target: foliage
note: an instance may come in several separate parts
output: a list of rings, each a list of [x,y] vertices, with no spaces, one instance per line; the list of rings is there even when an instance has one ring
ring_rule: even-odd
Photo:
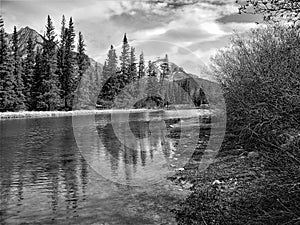
[[[120,87],[124,87],[125,85],[129,83],[130,69],[130,48],[126,34],[125,34],[123,38],[122,51],[120,57],[120,71],[122,76],[122,80],[120,80]]]
[[[42,110],[51,111],[59,109],[61,105],[60,92],[59,79],[57,74],[55,73],[57,68],[56,49],[56,45],[54,27],[49,15],[47,19],[46,32],[43,39],[42,49],[41,66],[40,70],[42,71],[40,75],[42,80],[39,95],[37,99],[37,106],[36,104],[37,109]]]
[[[34,110],[38,109],[38,105],[41,98],[41,94],[43,90],[40,88],[42,88],[43,78],[41,75],[42,71],[42,54],[40,49],[38,48],[36,52],[35,59],[35,63],[33,73],[33,82],[31,88],[31,99],[32,109]]]
[[[237,0],[240,4],[239,11],[240,13],[263,14],[263,17],[265,21],[270,22],[277,22],[284,21],[295,27],[297,27],[300,25],[299,21],[300,17],[300,1],[298,0],[251,0],[241,1]]]
[[[147,97],[147,90],[149,96],[155,95],[151,101],[159,99],[157,103],[160,108],[169,103],[171,98],[175,104],[177,100],[181,101],[187,97],[182,95],[182,90],[176,85],[171,85],[169,79],[170,71],[168,57],[166,56],[165,62],[156,68],[156,62],[152,63],[146,69],[143,51],[139,56],[139,60],[137,63],[135,48],[129,45],[126,34],[124,35],[121,54],[119,59],[113,46],[109,49],[107,59],[104,64],[103,69],[96,64],[92,64],[85,52],[85,45],[81,31],[78,38],[77,52],[74,52],[75,48],[75,32],[73,21],[71,17],[67,26],[65,16],[62,16],[61,26],[61,30],[58,41],[51,18],[48,15],[47,19],[46,30],[41,41],[33,40],[33,37],[29,37],[25,46],[26,51],[20,52],[19,48],[23,48],[22,44],[24,40],[18,40],[18,33],[16,28],[12,37],[12,48],[8,45],[4,28],[3,20],[1,18],[1,85],[0,87],[1,111],[9,111],[32,110],[44,111],[55,110],[70,110],[76,108],[92,108],[96,106],[95,101],[97,97],[97,103],[103,107],[113,108],[113,103],[118,96],[117,108],[121,105],[128,108],[130,101],[140,100]],[[79,101],[86,101],[86,104],[79,104]],[[74,102],[76,102],[76,107],[72,107]],[[100,94],[96,93],[101,89]],[[99,68],[89,68],[90,66]],[[146,104],[136,104],[139,105],[148,105]]]
[[[25,102],[25,100],[23,92],[24,90],[24,85],[23,80],[21,59],[19,50],[18,41],[19,43],[18,37],[17,30],[15,26],[14,25],[14,30],[12,38],[12,43],[13,65],[13,74],[15,83],[14,84],[14,91],[16,96],[15,101],[15,108],[17,111],[24,110],[25,108],[24,100]]]
[[[223,87],[227,110],[227,133],[221,151],[223,157],[209,167],[208,170],[198,174],[197,179],[198,184],[190,196],[175,213],[179,224],[293,224],[300,224],[300,178],[299,174],[300,166],[300,133],[299,126],[300,104],[300,83],[299,70],[300,44],[296,29],[287,29],[283,27],[274,27],[256,29],[244,36],[236,36],[232,39],[231,46],[219,52],[213,60],[214,72]],[[254,151],[258,154],[256,159],[244,151]],[[239,148],[239,156],[233,156],[235,148]]]
[[[85,53],[85,45],[82,33],[80,31],[79,33],[78,40],[77,53],[77,57],[78,73],[78,79],[77,83],[80,83],[81,78],[83,77],[84,73],[86,70],[88,66],[88,59],[86,54]]]
[[[15,88],[15,80],[13,75],[12,64],[12,59],[10,55],[10,51],[6,38],[6,34],[4,28],[4,23],[2,19],[2,17],[0,17],[0,109],[2,112],[5,111],[15,111],[16,101],[17,95],[16,97]]]
[[[34,75],[35,55],[34,50],[34,46],[33,42],[32,37],[29,37],[26,48],[26,56],[24,61],[23,70],[24,70],[23,74],[23,78],[24,88],[23,92],[25,99],[25,104],[27,109],[29,110],[33,110],[32,99],[32,88],[34,81],[33,77]]]
[[[143,51],[140,55],[139,59],[139,63],[138,78],[140,79],[144,77],[145,75],[145,63],[144,58],[144,54]]]
[[[118,70],[117,63],[118,65],[116,50],[115,50],[113,45],[112,44],[108,52],[107,59],[105,62],[103,67],[101,91],[99,95],[99,97],[98,104],[103,105],[107,106],[105,107],[110,107],[110,105],[114,98],[119,88],[120,82],[117,78],[117,74]]]
[[[278,146],[281,144],[278,137],[289,129],[298,128],[299,124],[300,102],[300,81],[299,76],[300,38],[294,29],[287,29],[283,27],[270,27],[251,31],[248,37],[242,37],[236,36],[232,41],[232,47],[222,51],[213,59],[214,65],[214,71],[224,90],[224,95],[227,103],[228,125],[231,133],[239,137],[239,143],[244,144],[246,148],[252,149],[258,147],[257,145],[272,143]]]
[[[73,93],[76,88],[76,82],[75,63],[76,63],[75,59],[75,55],[73,52],[75,47],[74,42],[75,34],[73,21],[71,16],[69,22],[69,26],[65,29],[65,44],[62,39],[62,47],[64,43],[65,45],[64,48],[64,57],[63,61],[64,63],[61,78],[62,99],[64,100],[64,109],[67,110],[72,110]]]
[[[245,224],[261,225],[262,224],[272,224],[276,225],[287,224],[299,224],[300,194],[299,175],[296,169],[291,169],[295,165],[293,162],[291,168],[285,172],[291,171],[291,174],[275,171],[271,168],[269,163],[266,163],[266,158],[254,159],[246,158],[242,159],[238,156],[231,156],[220,159],[206,171],[201,172],[197,177],[194,177],[198,181],[194,188],[194,192],[184,201],[178,209],[174,210],[179,225],[187,224],[191,225],[220,224],[236,225]],[[286,158],[280,157],[277,162]],[[262,168],[261,164],[266,165],[266,168]],[[286,165],[286,169],[291,166]],[[213,182],[218,180],[219,183]]]

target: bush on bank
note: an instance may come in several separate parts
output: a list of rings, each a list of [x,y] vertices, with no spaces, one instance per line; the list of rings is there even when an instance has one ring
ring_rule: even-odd
[[[225,142],[221,151],[228,157],[233,149],[237,146],[245,151],[254,151],[259,153],[259,158],[244,161],[241,156],[235,156],[230,164],[231,168],[224,173],[220,168],[227,164],[222,162],[218,165],[212,165],[208,170],[210,174],[209,179],[203,179],[205,172],[200,174],[193,194],[183,203],[181,208],[175,211],[179,224],[300,224],[300,218],[300,68],[300,36],[297,30],[280,26],[274,27],[270,26],[253,30],[245,35],[235,35],[229,47],[220,51],[213,59],[213,71],[223,88],[227,111],[227,128]],[[253,170],[257,172],[251,179],[241,178],[240,174],[246,174]],[[216,188],[212,183],[213,179],[223,180],[221,185]],[[231,181],[237,179],[234,186]]]

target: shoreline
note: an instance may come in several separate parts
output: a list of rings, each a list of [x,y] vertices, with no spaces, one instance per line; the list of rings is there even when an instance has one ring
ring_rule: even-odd
[[[102,110],[85,110],[63,111],[31,111],[9,112],[0,112],[0,121],[9,120],[21,119],[42,118],[68,117],[75,116],[93,115],[97,115],[113,113],[131,113],[156,112],[161,112],[159,111],[167,112],[171,115],[175,113],[172,113],[178,111],[183,111],[187,110],[189,111],[193,110],[197,113],[199,109],[179,109],[175,110],[153,109],[104,109]],[[210,111],[205,109],[203,110],[204,114],[210,114]]]
[[[30,111],[10,112],[1,112],[0,115],[0,121],[5,120],[21,119],[40,118],[64,117],[76,116],[89,115],[98,115],[111,113],[134,112],[159,111],[158,110],[140,109],[106,109],[102,110],[84,110],[64,111]]]

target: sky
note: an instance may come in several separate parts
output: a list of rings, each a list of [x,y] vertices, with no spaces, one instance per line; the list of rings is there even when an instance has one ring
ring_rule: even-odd
[[[258,25],[254,22],[260,19],[256,16],[238,14],[238,6],[234,0],[171,0],[165,1],[161,0],[139,1],[109,0],[54,0],[50,1],[44,0],[1,0],[0,8],[5,24],[6,32],[12,32],[14,24],[19,28],[28,26],[43,34],[47,15],[51,16],[58,34],[60,29],[61,18],[64,14],[67,19],[72,16],[77,34],[80,30],[84,36],[88,55],[103,64],[110,45],[114,45],[119,53],[124,33],[126,33],[131,46],[136,47],[137,57],[143,50],[146,60],[154,60],[159,57],[163,57],[168,53],[169,60],[184,68],[188,72],[193,73],[203,78],[212,79],[201,73],[204,65],[208,65],[211,57],[220,49],[227,46],[233,33],[243,33]]]

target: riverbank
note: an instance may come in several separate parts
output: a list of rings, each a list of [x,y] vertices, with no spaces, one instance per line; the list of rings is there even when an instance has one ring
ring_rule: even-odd
[[[166,112],[168,117],[173,118],[180,116],[183,118],[197,115],[198,116],[203,115],[207,115],[211,114],[211,111],[206,109],[174,109],[170,110],[156,109],[104,109],[102,110],[87,110],[65,111],[33,111],[11,112],[0,112],[0,120],[19,119],[40,118],[63,117],[76,116],[93,115],[97,115],[117,113],[127,113],[160,112]]]
[[[143,112],[156,111],[158,110],[140,109],[122,110],[112,109],[108,109],[106,110],[86,110],[66,111],[32,111],[12,112],[4,112],[0,113],[0,120],[15,119],[37,118],[61,117],[73,116],[90,115],[97,115],[113,113],[132,112]]]
[[[300,219],[299,210],[300,206],[299,197],[300,190],[299,163],[297,159],[299,155],[300,131],[293,136],[293,140],[284,146],[285,152],[277,152],[273,149],[269,149],[269,154],[266,150],[259,152],[248,152],[238,147],[229,151],[221,151],[215,161],[204,171],[199,171],[196,165],[187,164],[184,170],[180,171],[174,176],[170,178],[173,182],[192,191],[191,195],[183,201],[181,201],[178,208],[173,211],[179,225],[192,224],[231,224],[235,225],[246,224],[284,224],[300,224]],[[196,151],[203,152],[205,148],[206,141],[200,140]]]

